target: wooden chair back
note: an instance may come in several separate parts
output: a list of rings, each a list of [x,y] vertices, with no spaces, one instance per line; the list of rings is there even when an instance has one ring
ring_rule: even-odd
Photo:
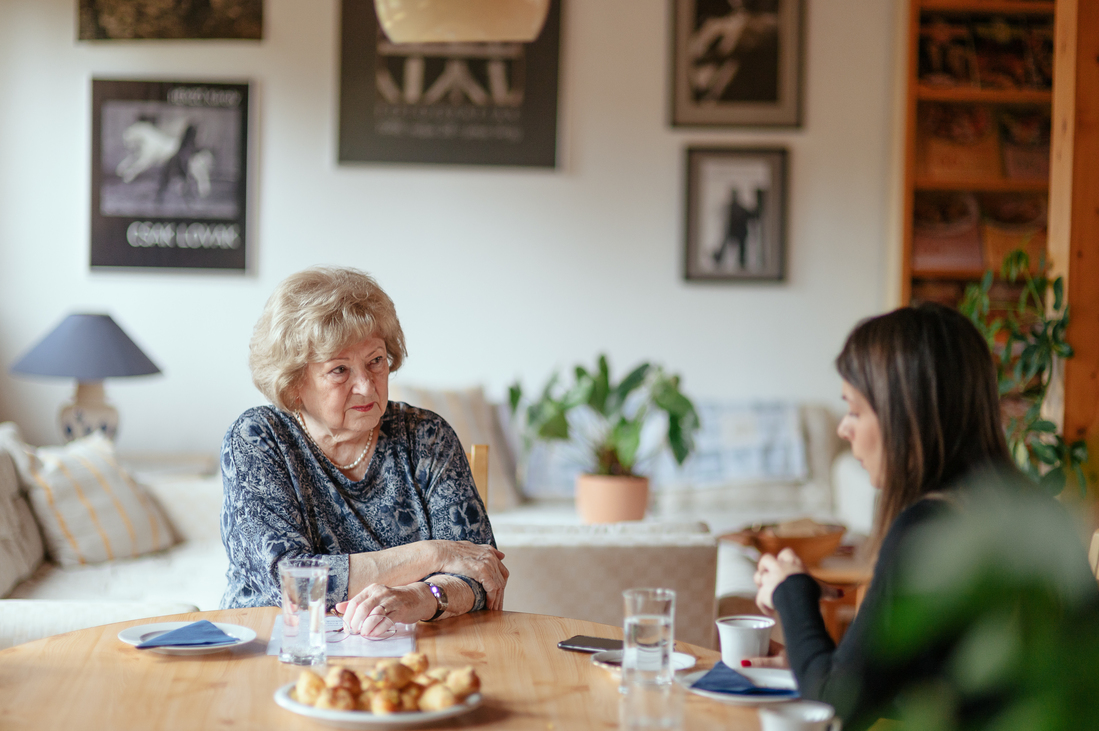
[[[489,452],[489,446],[484,444],[474,444],[466,455],[470,465],[473,478],[477,491],[483,503],[487,508],[488,500]]]

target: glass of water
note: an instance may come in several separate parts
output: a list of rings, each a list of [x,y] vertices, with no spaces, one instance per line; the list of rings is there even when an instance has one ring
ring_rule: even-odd
[[[282,631],[282,642],[279,657],[280,661],[300,665],[324,665],[326,660],[325,616],[326,612],[326,597],[329,568],[326,562],[313,558],[287,558],[279,562],[283,626]]]
[[[625,607],[624,630],[624,649],[622,669],[622,690],[634,683],[657,684],[670,684],[673,680],[672,655],[674,642],[675,592],[669,589],[655,588],[626,589],[623,593]]]

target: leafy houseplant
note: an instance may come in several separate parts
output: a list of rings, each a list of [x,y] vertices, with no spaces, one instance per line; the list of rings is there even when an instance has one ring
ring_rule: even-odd
[[[1056,359],[1072,358],[1073,350],[1065,338],[1070,313],[1064,298],[1063,278],[1048,279],[1044,258],[1034,274],[1026,251],[1016,250],[1005,256],[1001,275],[1008,282],[1023,285],[1016,301],[992,301],[993,271],[986,271],[981,283],[968,286],[959,308],[977,327],[985,337],[993,354],[1006,421],[1005,428],[1010,449],[1019,467],[1051,494],[1059,494],[1065,487],[1069,473],[1073,474],[1081,492],[1086,492],[1087,485],[1082,466],[1088,458],[1085,441],[1067,443],[1054,423],[1042,417],[1041,409],[1049,389]],[[1047,310],[1047,299],[1051,293],[1052,299]]]
[[[535,441],[571,440],[576,432],[590,458],[589,473],[603,477],[630,478],[637,484],[640,478],[635,472],[641,444],[642,428],[653,413],[662,412],[666,418],[665,443],[678,463],[682,464],[694,448],[694,436],[700,425],[693,402],[680,391],[679,376],[667,373],[660,367],[645,362],[631,370],[619,383],[612,382],[606,356],[600,355],[595,369],[591,372],[582,366],[575,366],[572,384],[563,385],[558,374],[554,374],[538,396],[528,404],[523,412],[524,434],[528,446]],[[595,426],[589,430],[575,430],[568,417],[575,411],[584,411],[594,418]],[[518,381],[509,388],[509,399],[513,415],[519,414],[523,398],[522,389]],[[586,522],[612,522],[586,516],[581,492],[585,485],[578,482],[577,501]],[[638,516],[635,508],[624,519],[640,519],[644,514],[644,501]],[[647,502],[647,480],[644,480],[644,497]],[[600,480],[607,490],[607,480]]]

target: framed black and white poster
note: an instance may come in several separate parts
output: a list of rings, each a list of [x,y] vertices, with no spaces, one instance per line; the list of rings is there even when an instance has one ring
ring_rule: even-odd
[[[177,81],[138,81],[93,79],[92,138],[91,267],[171,267],[244,270],[246,263],[247,143],[249,86],[245,83]]]
[[[803,67],[804,0],[672,0],[674,6],[672,124],[678,126],[800,126]]]
[[[787,178],[787,153],[784,149],[689,148],[687,152],[687,181],[685,263],[685,277],[689,280],[724,281],[781,281],[785,272],[785,218]]]
[[[558,70],[561,0],[552,0],[542,31],[532,43],[469,43],[391,44],[379,28],[373,0],[342,0],[339,148],[339,162],[377,162],[556,167]]]

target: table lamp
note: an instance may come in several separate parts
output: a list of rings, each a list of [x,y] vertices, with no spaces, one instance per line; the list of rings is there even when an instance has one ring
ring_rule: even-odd
[[[103,378],[156,374],[161,371],[109,316],[104,314],[71,314],[11,367],[12,373],[76,378],[77,382],[73,403],[64,405],[59,416],[61,430],[67,442],[100,430],[113,440],[118,426],[118,411],[105,400]]]

